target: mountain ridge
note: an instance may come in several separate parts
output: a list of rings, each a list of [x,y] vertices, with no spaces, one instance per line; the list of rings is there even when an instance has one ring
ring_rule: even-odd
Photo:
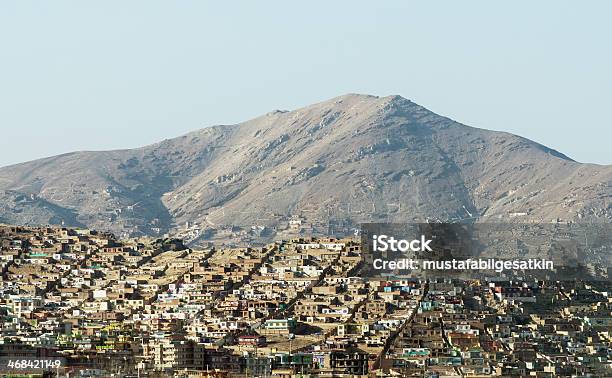
[[[188,222],[214,227],[222,225],[259,225],[280,229],[293,218],[322,226],[332,223],[344,224],[371,221],[455,220],[469,218],[478,221],[495,220],[553,221],[610,220],[612,166],[579,163],[559,152],[520,136],[468,126],[436,114],[417,104],[398,95],[381,97],[368,95],[348,94],[290,111],[273,111],[239,124],[210,126],[139,148],[104,151],[78,151],[0,168],[0,218],[20,224],[45,224],[60,219],[70,225],[78,224],[110,231],[126,236],[164,233],[178,228]]]

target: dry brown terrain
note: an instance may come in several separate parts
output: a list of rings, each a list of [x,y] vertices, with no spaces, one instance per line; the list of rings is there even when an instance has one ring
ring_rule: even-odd
[[[400,96],[380,97],[350,94],[292,111],[275,111],[241,124],[210,127],[139,149],[101,152],[77,152],[7,167],[0,169],[0,222],[20,224],[65,224],[113,231],[122,236],[163,233],[184,226],[187,221],[211,227],[222,225],[282,225],[297,215],[308,222],[348,221],[354,223],[368,221],[459,220],[529,221],[574,220],[611,221],[612,211],[610,206],[612,167],[578,163],[558,152],[516,135],[469,127],[434,113]]]

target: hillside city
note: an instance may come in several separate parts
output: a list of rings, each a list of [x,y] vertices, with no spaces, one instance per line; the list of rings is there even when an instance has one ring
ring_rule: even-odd
[[[238,248],[216,245],[190,249],[181,239],[165,238],[116,239],[112,234],[83,229],[5,226],[0,226],[0,365],[0,373],[6,376],[135,377],[379,377],[586,376],[599,377],[612,376],[612,299],[610,282],[538,281],[533,282],[402,279],[393,280],[367,279],[359,275],[363,259],[359,239],[296,237],[270,243],[262,247]],[[39,369],[27,362],[37,360],[61,360],[53,369]]]

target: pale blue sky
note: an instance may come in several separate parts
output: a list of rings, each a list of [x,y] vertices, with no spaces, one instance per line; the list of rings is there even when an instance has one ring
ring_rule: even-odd
[[[241,2],[219,1],[28,1],[0,2],[0,166],[75,150],[92,150],[138,147],[209,125],[236,123],[276,109],[292,109],[349,92],[383,95],[400,94],[438,113],[473,126],[516,133],[549,146],[583,162],[612,164],[610,108],[612,101],[612,1],[509,1],[505,4],[489,1],[301,1],[247,1]]]

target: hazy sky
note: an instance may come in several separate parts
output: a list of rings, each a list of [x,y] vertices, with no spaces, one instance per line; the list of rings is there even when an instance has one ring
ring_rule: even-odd
[[[504,5],[489,1],[367,1],[257,1],[47,1],[1,1],[0,7],[0,166],[75,150],[115,149],[141,146],[209,125],[236,123],[276,109],[292,109],[350,92],[380,95],[399,94],[434,111],[468,125],[516,133],[556,149],[581,162],[612,164],[612,128],[610,113],[612,106],[612,1],[509,1]]]

